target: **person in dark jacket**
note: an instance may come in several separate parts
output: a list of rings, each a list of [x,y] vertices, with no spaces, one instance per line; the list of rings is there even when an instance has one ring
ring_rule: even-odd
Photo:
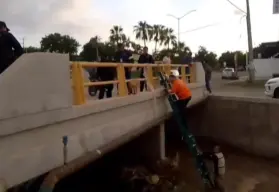
[[[101,81],[113,81],[115,79],[116,75],[116,71],[115,67],[98,67],[97,70],[97,79]],[[113,86],[114,88],[113,84],[108,84],[110,85],[103,85],[99,86],[99,94],[98,98],[101,99],[103,99],[106,91],[106,96],[107,98],[111,98],[112,96]],[[101,62],[107,62],[107,60],[105,58],[101,57]]]
[[[141,64],[145,64],[149,63],[150,64],[154,64],[154,60],[152,56],[153,55],[148,54],[148,49],[149,48],[145,47],[143,48],[143,52],[140,56],[138,60],[138,63]],[[141,92],[144,90],[144,86],[147,91],[147,86],[145,81],[141,81],[140,84],[140,90]],[[140,68],[139,71],[140,69],[140,78],[145,78],[144,75],[144,68]]]
[[[205,74],[205,82],[206,88],[209,93],[212,93],[210,82],[211,80],[212,68],[204,61],[203,60],[202,64]]]
[[[132,55],[133,54],[129,51],[124,49],[124,45],[122,44],[118,44],[118,50],[115,54],[115,56],[114,61],[120,63],[131,63],[131,59],[130,59]],[[131,79],[131,68],[129,68],[125,67],[125,78],[127,79]],[[132,92],[131,87],[129,81],[127,84],[128,93],[131,94],[132,94]]]
[[[10,31],[5,22],[1,21],[0,22],[0,74],[4,72],[15,60],[23,54],[23,49],[20,44],[16,39],[9,31]]]

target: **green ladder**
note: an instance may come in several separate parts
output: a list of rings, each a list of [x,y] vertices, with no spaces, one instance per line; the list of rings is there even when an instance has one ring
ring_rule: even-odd
[[[196,141],[194,137],[189,131],[187,123],[182,113],[181,115],[176,104],[176,102],[178,99],[176,95],[174,94],[168,94],[168,99],[173,111],[174,116],[179,126],[183,139],[187,144],[190,151],[194,157],[196,161],[196,163],[197,169],[202,178],[205,187],[212,189],[214,186],[214,184],[210,178],[208,170],[202,156],[202,152],[199,151],[197,147]],[[170,84],[166,75],[161,72],[159,72],[160,83],[162,84],[167,91],[171,88],[171,84]]]

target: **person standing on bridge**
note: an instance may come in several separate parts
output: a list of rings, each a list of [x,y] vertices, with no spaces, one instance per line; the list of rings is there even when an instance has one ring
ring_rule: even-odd
[[[143,48],[143,52],[140,56],[138,60],[138,63],[141,64],[154,64],[154,60],[152,56],[153,55],[148,54],[148,49],[149,48],[145,47]],[[140,91],[142,92],[144,89],[144,87],[147,91],[147,85],[146,81],[140,81]],[[139,71],[140,69],[140,78],[145,78],[144,73],[144,68],[140,68]]]
[[[179,112],[183,114],[184,113],[187,106],[192,97],[192,95],[191,91],[183,80],[179,79],[179,74],[178,70],[171,70],[171,73],[169,77],[169,80],[172,85],[172,89],[168,91],[170,92],[168,93],[173,93],[177,95],[178,98],[177,105]]]
[[[214,145],[213,153],[211,152],[203,152],[202,156],[206,159],[208,159],[212,161],[214,166],[214,174],[213,172],[214,179],[215,189],[221,192],[225,192],[225,188],[223,182],[224,182],[225,168],[225,159],[223,154],[221,151],[219,146],[217,144],[215,147]]]
[[[205,84],[207,91],[211,94],[212,92],[210,83],[211,79],[212,69],[205,60],[204,62],[203,60],[202,64],[205,74]]]
[[[113,81],[115,79],[116,75],[116,71],[115,67],[98,67],[97,70],[97,79],[99,79],[101,81]],[[99,94],[98,99],[103,99],[106,92],[106,96],[107,98],[111,98],[112,97],[113,85],[114,84],[110,84],[106,85],[100,85],[99,88]],[[107,58],[103,57],[101,57],[101,62],[108,62]]]
[[[5,22],[1,21],[0,22],[0,74],[6,70],[15,60],[23,54],[23,49],[20,44],[12,34],[8,32],[10,31]]]
[[[114,57],[115,62],[122,63],[131,63],[131,59],[130,59],[132,55],[132,53],[130,51],[126,50],[123,44],[121,43],[119,44],[118,45],[118,49],[115,54],[115,59]],[[131,78],[131,68],[127,67],[125,67],[125,76],[126,80],[132,79]],[[129,95],[130,94],[132,94],[132,90],[129,82],[127,82],[127,87]]]

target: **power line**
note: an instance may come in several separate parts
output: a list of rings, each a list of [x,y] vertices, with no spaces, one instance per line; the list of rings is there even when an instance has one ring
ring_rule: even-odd
[[[231,1],[229,0],[225,0],[238,10],[245,14],[248,14],[244,11],[239,7]]]
[[[219,23],[215,23],[203,26],[189,30],[182,32],[181,33],[181,34],[186,33],[192,32],[203,29],[210,27],[217,26],[215,25],[219,25],[223,22],[217,22]]]

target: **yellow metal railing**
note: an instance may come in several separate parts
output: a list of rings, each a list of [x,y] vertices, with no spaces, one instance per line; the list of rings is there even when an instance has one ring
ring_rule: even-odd
[[[164,64],[141,64],[105,63],[80,62],[72,62],[71,69],[71,73],[73,88],[74,105],[81,105],[86,103],[86,99],[85,88],[92,86],[98,86],[112,84],[118,84],[118,96],[128,96],[127,82],[136,81],[145,81],[145,78],[139,78],[126,80],[125,75],[125,67],[132,68],[145,68],[146,70],[147,77],[146,77],[149,84],[156,88],[156,80],[158,83],[159,77],[153,76],[154,72],[163,71],[167,74],[169,74],[171,69],[176,68],[180,68],[181,72],[180,76],[182,80],[186,82],[191,83],[195,82],[196,74],[196,69],[194,64],[191,68],[187,65],[175,64],[168,65]],[[101,81],[95,82],[85,81],[84,74],[85,69],[96,68],[99,67],[115,67],[117,72],[116,80],[110,81]],[[186,74],[187,67],[191,74]]]

